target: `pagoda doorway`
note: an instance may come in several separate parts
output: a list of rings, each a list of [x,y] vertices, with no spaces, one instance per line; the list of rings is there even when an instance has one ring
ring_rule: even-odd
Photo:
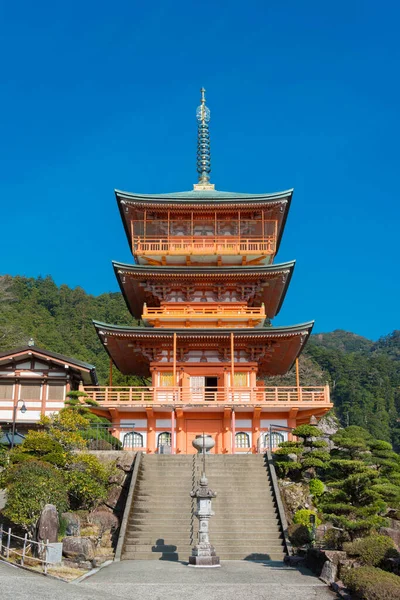
[[[217,399],[218,385],[218,376],[190,376],[190,387],[192,399],[199,401],[213,401]]]
[[[196,435],[207,434],[212,436],[215,442],[215,446],[211,451],[211,453],[221,453],[223,442],[222,438],[223,432],[223,426],[222,419],[214,418],[216,419],[186,419],[186,454],[193,454],[197,452],[192,445],[192,441],[195,439]]]

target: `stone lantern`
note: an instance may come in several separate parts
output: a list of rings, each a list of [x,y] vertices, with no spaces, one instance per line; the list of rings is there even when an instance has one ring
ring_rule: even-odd
[[[189,566],[200,567],[220,567],[220,559],[216,554],[215,549],[211,544],[209,538],[209,519],[215,514],[212,510],[212,498],[215,498],[217,494],[208,487],[208,480],[205,471],[205,458],[204,437],[203,440],[203,471],[198,488],[190,493],[191,497],[196,498],[197,504],[197,509],[194,514],[199,520],[198,544],[192,549],[192,554],[189,558]]]

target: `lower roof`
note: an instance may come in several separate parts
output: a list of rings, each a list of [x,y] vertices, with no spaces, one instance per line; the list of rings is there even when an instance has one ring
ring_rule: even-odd
[[[220,350],[230,348],[231,332],[234,337],[234,347],[248,354],[248,362],[259,362],[259,375],[276,375],[285,374],[293,365],[296,359],[303,349],[313,327],[313,321],[288,327],[267,327],[260,329],[247,328],[230,330],[221,328],[183,329],[160,329],[119,326],[93,321],[98,335],[106,350],[119,370],[124,374],[148,376],[150,372],[150,363],[156,363],[160,361],[157,355],[161,349],[171,350],[175,333],[177,338],[177,347],[194,348],[210,348]]]

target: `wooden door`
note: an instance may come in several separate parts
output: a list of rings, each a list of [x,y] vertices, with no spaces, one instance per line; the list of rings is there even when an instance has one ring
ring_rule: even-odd
[[[212,436],[216,443],[214,447],[211,451],[211,453],[220,453],[223,446],[222,434],[223,430],[223,426],[222,419],[186,419],[186,454],[194,454],[196,451],[192,445],[192,442],[196,435],[201,435],[203,432]]]

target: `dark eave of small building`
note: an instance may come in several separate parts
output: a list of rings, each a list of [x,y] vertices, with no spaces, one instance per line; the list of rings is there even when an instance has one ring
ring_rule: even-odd
[[[230,208],[234,209],[259,208],[266,205],[278,205],[284,203],[285,207],[281,224],[279,228],[276,249],[276,253],[278,252],[290,207],[294,188],[285,191],[266,194],[254,194],[226,192],[216,190],[208,191],[193,191],[158,194],[140,194],[114,190],[119,210],[130,248],[132,249],[131,233],[124,212],[124,204],[138,205],[142,204],[148,208],[158,208],[164,210],[171,210],[175,208],[200,209]]]
[[[89,375],[93,385],[98,385],[97,375],[95,366],[80,360],[72,358],[34,346],[25,346],[18,348],[0,353],[0,365],[17,358],[20,358],[26,355],[28,356],[34,355],[40,358],[51,360],[53,362],[59,363],[73,367],[82,372],[83,371]]]
[[[127,296],[121,275],[131,276],[136,279],[143,277],[158,279],[162,279],[167,277],[178,278],[186,277],[191,278],[230,278],[234,277],[253,278],[256,276],[267,278],[282,273],[288,273],[282,291],[280,299],[274,314],[269,318],[273,318],[279,313],[294,271],[295,261],[291,261],[283,263],[270,265],[227,266],[221,267],[206,266],[201,268],[190,266],[155,266],[135,264],[134,265],[112,261],[113,267],[119,285],[127,306],[132,315],[136,318],[140,318],[141,314],[135,312]]]

